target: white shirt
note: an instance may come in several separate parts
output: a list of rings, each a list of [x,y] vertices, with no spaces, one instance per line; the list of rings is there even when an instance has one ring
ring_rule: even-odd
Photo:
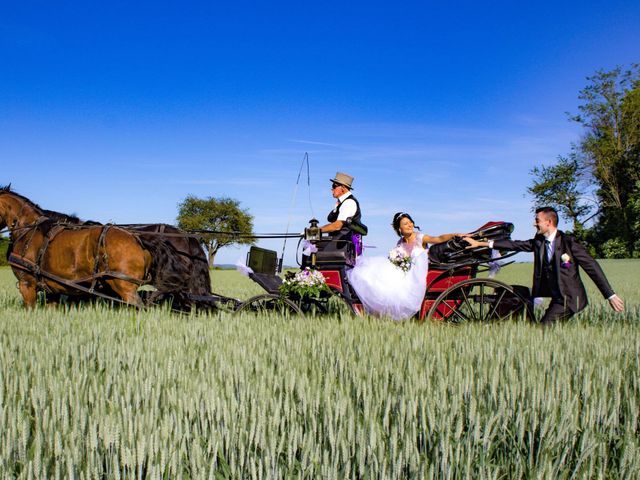
[[[351,192],[348,192],[338,197],[338,201],[341,205],[337,221],[346,221],[349,217],[353,217],[357,211],[357,206],[355,200],[348,198],[351,196]],[[338,206],[337,204],[334,211]]]
[[[549,241],[551,245],[554,245],[554,241],[557,233],[557,230],[554,230],[554,231],[548,234],[549,235],[543,235],[545,236],[545,240]]]
[[[549,247],[545,246],[545,254],[549,259],[549,255],[553,256],[555,248],[555,244],[554,243],[557,231],[557,230],[552,231],[554,232],[549,233],[545,236],[544,234],[545,240],[549,242]]]

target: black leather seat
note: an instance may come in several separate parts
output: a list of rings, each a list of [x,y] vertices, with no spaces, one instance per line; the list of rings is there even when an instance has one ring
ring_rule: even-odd
[[[437,268],[441,267],[445,268],[452,265],[458,265],[468,263],[487,262],[492,260],[492,254],[490,249],[486,247],[467,248],[469,245],[460,237],[454,237],[453,239],[439,244],[432,245],[429,250],[429,260],[432,266]],[[489,222],[479,229],[470,233],[470,237],[479,240],[493,240],[509,238],[513,228],[513,224],[506,222]]]

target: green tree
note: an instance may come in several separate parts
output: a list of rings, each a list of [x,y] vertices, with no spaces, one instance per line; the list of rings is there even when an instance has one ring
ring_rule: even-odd
[[[583,102],[579,109],[581,113],[571,118],[585,127],[585,134],[580,143],[580,149],[584,169],[591,174],[600,205],[600,215],[594,230],[603,245],[610,241],[618,246],[615,256],[620,256],[620,246],[626,249],[626,256],[632,255],[639,232],[633,228],[634,221],[633,200],[637,194],[636,184],[640,177],[639,137],[640,127],[640,68],[635,64],[631,69],[624,71],[619,67],[609,72],[599,71],[593,76],[587,79],[592,83],[582,90],[579,97]]]
[[[534,176],[533,185],[528,188],[528,193],[533,196],[536,204],[552,206],[564,217],[570,219],[573,225],[573,233],[579,238],[583,239],[584,233],[584,226],[581,220],[593,210],[593,205],[586,200],[584,178],[575,152],[568,157],[559,156],[556,165],[535,167],[530,173]]]
[[[0,266],[4,266],[8,265],[7,256],[8,247],[11,240],[7,237],[0,236]]]
[[[582,201],[590,192],[595,196],[598,215],[592,228],[581,236],[590,240],[598,255],[613,256],[638,256],[640,233],[637,202],[640,197],[640,65],[634,64],[626,71],[619,67],[611,71],[600,70],[587,79],[589,83],[579,94],[580,101],[579,113],[569,118],[583,126],[584,133],[579,143],[575,145],[569,158],[559,157],[558,164],[548,167],[535,168],[531,172],[534,178],[533,184],[528,190],[538,203],[547,203],[555,206],[574,222],[574,228],[581,227],[585,216],[592,210]],[[569,179],[572,170],[576,175]]]
[[[631,210],[634,220],[632,227],[633,231],[636,232],[634,246],[632,256],[635,258],[640,258],[640,232],[640,210],[640,180],[636,184],[635,192],[632,198],[629,206]]]
[[[201,240],[207,251],[209,267],[213,267],[215,256],[220,248],[236,244],[253,244],[254,240],[250,237],[253,233],[253,216],[246,210],[240,208],[240,202],[230,198],[219,198],[209,197],[205,199],[201,199],[194,196],[188,196],[179,204],[178,225],[182,229],[190,231],[197,230],[207,230],[217,233],[202,234]]]

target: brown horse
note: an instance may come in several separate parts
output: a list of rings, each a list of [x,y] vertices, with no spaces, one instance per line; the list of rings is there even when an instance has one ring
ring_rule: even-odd
[[[8,258],[18,282],[18,287],[27,308],[36,305],[37,292],[41,290],[53,295],[67,294],[71,295],[93,293],[114,294],[126,303],[141,307],[143,303],[138,293],[138,287],[151,281],[153,260],[152,254],[133,233],[117,226],[105,225],[76,224],[52,219],[46,216],[44,210],[23,196],[11,191],[9,187],[0,187],[0,229],[9,228],[11,243]]]

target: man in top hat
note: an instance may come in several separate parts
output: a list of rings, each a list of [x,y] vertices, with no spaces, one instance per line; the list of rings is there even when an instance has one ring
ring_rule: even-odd
[[[359,204],[356,198],[351,194],[353,177],[341,172],[337,172],[335,178],[331,179],[332,185],[332,195],[337,201],[333,210],[328,214],[327,219],[329,223],[321,227],[321,231],[329,234],[335,237],[347,237],[350,230],[345,224],[349,218],[354,222],[360,222],[361,216],[361,212]]]

